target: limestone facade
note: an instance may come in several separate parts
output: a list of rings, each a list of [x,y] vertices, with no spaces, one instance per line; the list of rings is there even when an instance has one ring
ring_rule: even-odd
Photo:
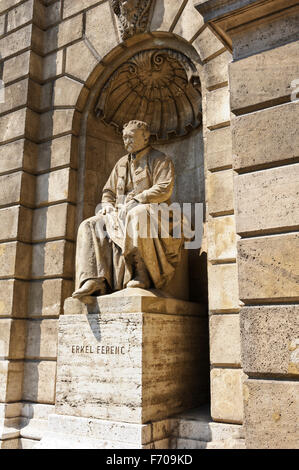
[[[180,136],[178,132],[166,139],[157,139],[154,145],[170,155],[175,163],[177,178],[174,197],[178,202],[200,202],[204,204],[205,238],[201,250],[189,250],[190,301],[204,304],[209,323],[210,361],[210,416],[196,424],[185,414],[168,434],[176,448],[241,446],[268,448],[293,448],[298,446],[298,312],[299,289],[298,272],[298,97],[299,79],[298,54],[298,7],[295,0],[154,0],[151,4],[145,22],[138,25],[142,30],[124,35],[116,3],[107,0],[0,0],[0,148],[0,448],[32,448],[45,434],[56,403],[56,368],[59,318],[64,312],[64,302],[74,290],[75,241],[79,222],[93,215],[109,172],[124,152],[121,140],[114,129],[96,117],[94,110],[101,91],[116,70],[133,57],[148,50],[175,51],[178,57],[186,57],[192,64],[201,96],[201,121]],[[164,436],[158,433],[157,441],[165,446]]]

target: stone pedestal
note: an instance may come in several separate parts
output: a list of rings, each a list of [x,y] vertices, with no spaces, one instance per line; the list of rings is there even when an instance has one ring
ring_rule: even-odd
[[[183,411],[196,407],[207,399],[208,387],[208,341],[207,320],[204,308],[198,304],[165,297],[157,291],[144,291],[140,289],[127,289],[111,295],[90,299],[90,305],[85,305],[76,300],[67,299],[65,303],[65,315],[59,319],[59,340],[56,395],[56,414],[51,416],[49,422],[49,431],[39,444],[39,448],[59,447],[133,448],[151,447],[161,441],[166,448],[170,432],[167,427],[167,418]]]

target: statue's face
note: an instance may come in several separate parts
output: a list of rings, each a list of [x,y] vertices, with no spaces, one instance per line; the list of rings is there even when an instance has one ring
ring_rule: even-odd
[[[124,130],[123,135],[124,146],[129,153],[133,153],[137,152],[145,147],[148,143],[148,139],[146,137],[145,139],[144,131],[141,129],[126,129],[128,130]]]

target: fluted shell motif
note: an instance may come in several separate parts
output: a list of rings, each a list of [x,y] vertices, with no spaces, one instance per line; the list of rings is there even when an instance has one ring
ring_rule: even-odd
[[[190,130],[198,127],[201,123],[201,93],[195,67],[186,56],[178,51],[168,50],[151,50],[139,52],[115,71],[103,88],[96,106],[95,114],[106,123],[113,125],[121,131],[125,123],[131,120],[139,120],[147,122],[150,126],[151,133],[158,140],[166,140],[172,135],[182,136],[187,134]]]

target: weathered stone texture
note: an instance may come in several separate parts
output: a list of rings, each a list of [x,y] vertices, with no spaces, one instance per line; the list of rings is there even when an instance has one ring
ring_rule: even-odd
[[[240,313],[240,317],[242,344],[242,362],[244,370],[247,374],[262,376],[266,374],[281,375],[299,375],[299,307],[294,305],[251,307],[244,307]]]
[[[32,278],[37,279],[52,276],[72,278],[73,274],[74,244],[72,243],[62,240],[58,241],[55,241],[33,245],[32,272]]]
[[[280,382],[277,380],[247,380],[244,384],[244,399],[246,447],[250,449],[298,449],[298,441],[299,431],[298,427],[299,389],[299,383],[287,381]]]
[[[210,261],[220,262],[227,261],[231,261],[236,259],[237,252],[236,247],[236,241],[235,216],[226,216],[224,217],[210,218],[208,222],[208,257]]]
[[[68,165],[73,168],[77,168],[78,148],[78,143],[77,138],[71,135],[67,135],[49,141],[39,145],[38,149],[37,170],[40,172],[47,170],[55,169],[55,168]]]
[[[31,241],[32,219],[32,211],[22,206],[12,206],[12,207],[0,209],[0,224],[1,230],[0,237],[0,241],[16,240],[29,243]]]
[[[208,62],[204,66],[205,86],[210,89],[218,85],[228,82],[228,75],[229,65],[232,59],[232,55],[227,51],[224,52]]]
[[[17,402],[21,400],[22,392],[23,366],[23,362],[17,361],[0,360],[0,402],[5,403],[13,402]]]
[[[17,53],[25,49],[30,47],[32,39],[32,25],[29,25],[14,32],[0,39],[0,47],[2,59]]]
[[[202,60],[205,60],[212,56],[219,51],[224,48],[223,44],[219,41],[209,27],[207,27],[199,35],[193,43],[193,45],[197,50]]]
[[[32,242],[39,242],[51,239],[60,238],[65,238],[69,240],[75,240],[75,216],[76,218],[75,206],[65,203],[60,204],[38,209],[34,211],[33,219]],[[1,210],[0,212],[0,218],[1,216]]]
[[[6,243],[0,243],[0,277],[5,278],[9,278],[14,277],[25,280],[30,277],[31,269],[31,257],[32,249],[31,245],[18,242],[10,242]]]
[[[233,170],[226,170],[213,173],[210,172],[208,175],[208,195],[209,213],[212,215],[223,215],[230,212],[233,212],[234,208],[233,179]]]
[[[243,423],[243,400],[242,385],[246,376],[241,369],[221,369],[215,368],[211,370],[211,415],[214,421],[222,421],[234,423]]]
[[[235,188],[236,210],[237,232],[242,233],[274,231],[299,228],[299,208],[298,204],[299,188],[299,164],[295,164],[237,176],[235,179]]]
[[[210,318],[210,360],[212,365],[227,365],[240,366],[241,362],[240,328],[239,314],[230,315],[229,313],[224,315],[212,315]]]
[[[13,9],[8,12],[7,17],[7,32],[9,32],[14,29],[15,29],[31,21],[32,21],[33,18],[34,0],[28,0],[28,1]]]
[[[227,87],[218,89],[209,92],[206,97],[207,101],[207,105],[206,124],[209,130],[214,129],[227,125],[230,121],[230,113],[229,92]]]
[[[63,301],[72,294],[74,287],[73,282],[60,279],[49,279],[49,280],[30,282],[28,301],[28,317],[43,317],[52,316],[50,317],[59,316],[62,312]]]
[[[233,51],[234,59],[239,59],[286,44],[298,40],[298,28],[299,14],[291,10],[290,14],[283,17],[279,17],[269,21],[260,23],[259,25],[255,24],[244,33],[243,31],[233,35]]]
[[[67,73],[85,82],[86,82],[89,77],[91,73],[98,63],[97,59],[95,57],[87,46],[85,42],[82,41],[72,45],[67,48],[66,53],[66,73]]]
[[[72,0],[66,0],[64,1],[63,10],[63,18],[66,18],[80,12],[85,9],[91,7],[97,3],[101,0],[80,0],[80,2]],[[102,17],[103,21],[105,17]]]
[[[86,15],[86,36],[101,58],[104,58],[106,54],[112,50],[119,43],[119,39],[113,22],[111,8],[110,10],[109,2],[105,2],[94,8],[88,11]],[[102,18],[101,25],[99,25],[99,18]]]
[[[57,347],[58,329],[58,325],[57,320],[44,320],[39,321],[33,320],[28,321],[27,332],[27,339],[25,357],[29,359],[56,359],[57,355]]]
[[[54,403],[55,397],[56,364],[56,361],[26,361],[24,364],[24,378],[22,399],[28,401],[42,403]]]
[[[295,301],[299,299],[299,285],[298,281],[299,263],[299,258],[294,254],[298,252],[299,242],[299,238],[298,234],[286,234],[286,235],[249,239],[240,241],[238,245],[238,257],[240,297],[243,301],[258,300],[273,300],[277,301],[284,300],[291,300]]]
[[[30,207],[34,206],[35,186],[35,177],[25,172],[17,172],[0,176],[0,206],[4,206],[12,204],[21,204]]]
[[[0,355],[1,359],[24,359],[25,345],[26,321],[24,320],[0,319]]]
[[[209,265],[208,271],[209,285],[214,287],[209,290],[209,310],[213,312],[237,312],[240,310],[238,290],[238,276],[237,265],[231,263],[229,264]]]
[[[47,54],[51,52],[56,49],[60,48],[66,45],[71,42],[81,38],[83,33],[83,18],[82,14],[68,20],[62,22],[46,31],[45,35],[44,48],[44,53]]]
[[[225,168],[225,167],[232,166],[232,144],[231,127],[223,127],[225,128],[216,129],[212,131],[208,131],[206,135],[206,152],[207,166],[209,170]]]
[[[73,109],[57,109],[59,110],[50,111],[41,115],[40,124],[40,129],[39,136],[40,140],[48,140],[60,134],[68,133],[72,133],[77,136],[79,132],[80,114]]]
[[[299,65],[297,60],[299,51],[299,42],[294,42],[278,48],[256,55],[247,58],[233,63],[229,65],[231,96],[231,109],[234,111],[258,108],[264,103],[268,103],[275,104],[284,99],[289,98],[293,90],[291,84],[299,75]]]
[[[298,156],[299,140],[298,128],[299,124],[298,102],[294,102],[269,109],[249,114],[232,120],[232,131],[234,154],[234,168],[237,169],[262,166],[283,161],[291,160]]]
[[[168,31],[172,25],[174,20],[185,0],[178,0],[174,3],[173,0],[157,0],[153,14],[151,25],[150,27],[151,31]]]
[[[18,317],[18,318],[26,316],[27,310],[27,283],[17,280],[12,279],[8,280],[0,280],[0,316],[5,316]]]
[[[43,79],[46,80],[62,74],[63,70],[63,50],[62,50],[55,52],[46,56],[43,60]]]
[[[1,117],[0,124],[0,138],[1,142],[13,140],[17,138],[26,137],[34,141],[36,141],[38,137],[39,123],[39,118],[38,114],[29,109],[24,108],[14,112]]]
[[[65,201],[72,202],[76,202],[76,172],[68,168],[57,170],[52,172],[39,175],[36,179],[36,206],[42,206],[51,203]]]
[[[0,173],[4,172],[8,172],[12,170],[17,171],[22,169],[30,173],[34,171],[36,163],[37,155],[37,145],[27,140],[21,139],[14,142],[4,145],[0,146]]]
[[[197,12],[194,7],[194,0],[188,0],[186,5],[182,12],[174,29],[174,33],[182,37],[188,41],[190,41],[198,31],[203,24],[203,19]],[[178,2],[173,2],[178,12],[179,9]]]

